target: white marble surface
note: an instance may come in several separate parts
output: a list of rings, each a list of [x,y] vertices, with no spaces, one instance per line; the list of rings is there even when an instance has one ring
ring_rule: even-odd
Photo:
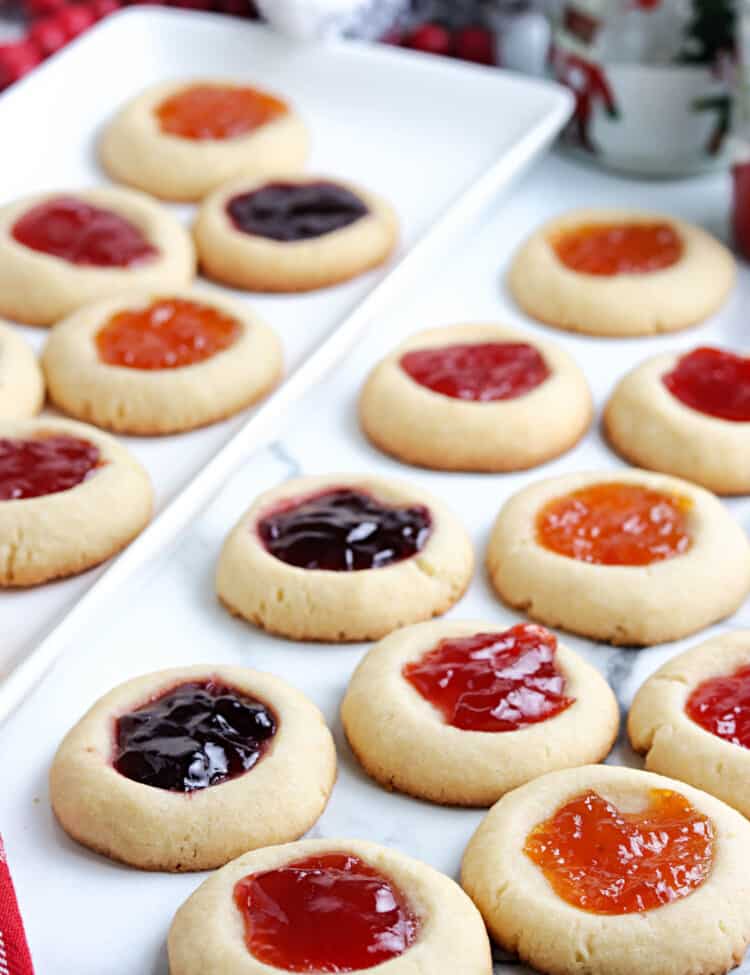
[[[627,182],[555,157],[544,162],[507,201],[501,201],[420,284],[391,317],[374,323],[367,341],[291,414],[281,441],[249,460],[187,533],[119,597],[106,616],[93,620],[51,675],[0,732],[4,788],[0,793],[0,819],[40,975],[74,972],[78,975],[166,975],[165,935],[173,912],[201,877],[146,875],[110,863],[74,845],[54,824],[48,804],[46,774],[58,740],[89,703],[115,683],[145,671],[183,663],[207,661],[249,664],[278,673],[297,685],[322,707],[336,735],[341,772],[329,806],[313,835],[365,837],[397,847],[456,876],[463,849],[482,813],[441,808],[384,792],[364,777],[343,738],[336,711],[348,677],[367,647],[308,646],[270,638],[224,613],[213,596],[212,572],[224,535],[258,492],[296,473],[366,470],[409,479],[440,495],[461,515],[475,543],[480,563],[492,521],[505,497],[530,480],[566,471],[619,465],[594,426],[584,442],[565,457],[537,471],[511,476],[457,475],[412,470],[378,454],[359,434],[355,413],[356,393],[371,364],[405,334],[422,328],[459,321],[500,319],[542,333],[566,346],[587,370],[599,411],[618,376],[645,356],[709,341],[741,349],[745,344],[750,277],[743,267],[738,291],[714,321],[689,334],[635,341],[603,340],[554,334],[522,318],[503,292],[501,273],[521,237],[547,215],[577,204],[626,204],[659,208],[697,221],[723,235],[729,188],[723,176],[676,184]],[[666,658],[708,634],[675,644],[642,651],[614,649],[567,636],[563,640],[599,666],[614,686],[624,711],[641,681]],[[450,615],[511,623],[517,618],[494,598],[480,569],[468,593]],[[609,761],[639,766],[640,761],[621,740]],[[735,500],[729,506],[745,528],[750,522],[750,500]],[[750,605],[711,632],[750,624]],[[498,960],[497,973],[520,970],[510,962]]]

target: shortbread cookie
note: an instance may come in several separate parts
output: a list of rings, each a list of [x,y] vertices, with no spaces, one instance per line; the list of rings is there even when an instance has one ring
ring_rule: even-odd
[[[373,969],[383,975],[492,975],[489,941],[479,913],[461,888],[452,880],[423,863],[388,848],[360,840],[328,839],[304,841],[247,853],[208,878],[177,912],[168,935],[170,975],[266,975],[278,971],[313,972],[349,972]]]
[[[551,220],[529,238],[516,255],[509,274],[509,288],[520,307],[533,318],[562,329],[602,336],[634,336],[676,331],[697,324],[718,310],[729,294],[736,276],[736,264],[729,250],[707,232],[691,224],[660,214],[618,209],[577,210]]]
[[[537,970],[555,975],[678,975],[726,972],[740,962],[750,939],[750,880],[746,866],[750,850],[750,823],[719,800],[685,784],[646,772],[608,766],[591,766],[548,774],[508,794],[493,807],[471,840],[464,857],[461,882],[482,913],[494,940]]]
[[[497,324],[473,324],[434,329],[413,335],[380,362],[370,374],[360,397],[359,412],[362,429],[375,446],[405,462],[439,470],[510,471],[531,468],[565,452],[582,437],[592,418],[591,395],[582,372],[566,352],[551,343]]]
[[[46,417],[38,419],[0,422],[0,587],[24,587],[75,574],[98,564],[116,554],[142,530],[151,518],[152,491],[148,474],[123,446],[110,436],[84,424]]]
[[[279,678],[242,667],[203,665],[157,672],[128,681],[103,696],[65,737],[57,752],[50,772],[50,799],[59,822],[72,838],[103,855],[147,870],[190,871],[216,868],[245,851],[297,839],[317,821],[328,800],[336,774],[335,745],[321,713],[307,698]]]
[[[750,818],[750,630],[723,633],[672,659],[646,681],[635,696],[628,719],[629,737],[635,750],[645,754],[648,768],[687,782],[716,796]]]
[[[701,347],[682,355],[662,354],[646,361],[623,378],[614,391],[604,414],[605,429],[612,446],[629,461],[640,466],[686,478],[720,494],[750,494],[750,359],[716,348]]]
[[[44,378],[34,350],[8,325],[0,323],[0,421],[24,419],[34,416],[41,410],[45,396]]]
[[[329,286],[349,279],[385,262],[395,247],[398,235],[398,221],[390,205],[370,192],[346,182],[313,176],[243,177],[221,187],[203,203],[193,228],[202,270],[207,276],[230,286],[258,292],[301,292]]]
[[[600,673],[565,646],[558,646],[554,634],[535,624],[520,624],[508,629],[498,624],[449,620],[417,624],[394,632],[371,649],[352,676],[341,710],[343,726],[354,753],[368,774],[385,787],[444,804],[488,807],[507,791],[552,770],[600,761],[608,754],[618,733],[619,713],[615,696]]]
[[[301,170],[307,157],[309,140],[305,124],[290,104],[278,96],[241,82],[230,82],[225,79],[196,79],[167,82],[151,87],[126,105],[105,129],[99,145],[100,158],[107,171],[114,179],[168,200],[197,201],[227,181],[240,175],[293,174]]]
[[[195,273],[195,258],[189,234],[172,214],[144,195],[130,190],[104,188],[27,197],[0,207],[0,315],[33,325],[49,326],[86,303],[132,289],[177,288],[187,285]]]
[[[474,558],[470,539],[454,515],[439,500],[401,481],[391,481],[364,474],[339,474],[292,479],[259,497],[226,539],[219,561],[216,579],[217,594],[229,610],[268,630],[294,639],[344,642],[379,638],[401,626],[445,613],[463,594],[473,573]]]
[[[686,481],[637,470],[617,470],[552,477],[528,486],[512,497],[501,510],[491,536],[486,559],[491,582],[505,602],[547,625],[617,644],[642,646],[679,639],[728,616],[737,609],[750,590],[750,547],[743,531],[715,496]]]
[[[53,328],[42,357],[52,402],[67,414],[119,432],[146,435],[180,432],[220,420],[259,400],[278,382],[282,369],[282,347],[275,334],[245,304],[207,291],[185,290],[160,293],[126,295],[85,306]]]

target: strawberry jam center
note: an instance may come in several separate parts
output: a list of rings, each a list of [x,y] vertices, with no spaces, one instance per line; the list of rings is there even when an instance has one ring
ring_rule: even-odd
[[[420,925],[405,896],[393,882],[358,857],[344,852],[312,856],[263,873],[249,875],[237,883],[234,890],[235,903],[243,916],[247,949],[261,963],[286,971],[312,973],[341,973],[368,969],[400,956],[412,946],[418,937]]]
[[[237,690],[212,680],[183,683],[167,691],[135,710],[119,717],[115,727],[114,767],[122,775],[141,784],[174,792],[186,793],[216,785],[248,772],[263,756],[277,730],[277,718],[267,705]]]
[[[385,505],[367,493],[349,488],[338,488],[298,501],[287,503],[264,517],[258,522],[258,533],[268,551],[282,561],[299,568],[335,571],[353,571],[381,568],[413,556],[423,548],[431,533],[431,518],[428,509],[420,505],[401,507]]]
[[[740,422],[750,422],[750,359],[715,348],[703,347],[695,350],[681,357],[672,371],[663,376],[664,385],[681,402],[694,410],[729,421]]]
[[[561,262],[573,271],[600,276],[612,276],[620,274],[644,274],[666,269],[677,263],[682,256],[684,248],[681,238],[669,223],[634,223],[630,224],[588,224],[565,231],[552,238],[551,244]]]
[[[686,499],[668,495],[639,485],[619,483],[603,483],[590,486],[553,500],[541,509],[536,520],[537,541],[552,552],[585,562],[605,565],[644,566],[681,555],[690,548],[691,540],[687,525],[690,502]]]
[[[96,335],[96,344],[100,360],[111,365],[143,370],[157,370],[183,367],[199,363],[230,347],[240,334],[241,328],[236,320],[214,308],[183,299],[172,298],[156,300],[145,308],[125,310],[113,316]]]
[[[52,435],[29,439],[0,438],[0,501],[30,499],[66,491],[82,483],[101,463],[99,449],[92,443],[66,435]]]
[[[316,238],[344,228],[367,215],[368,209],[361,199],[345,187],[329,182],[320,181],[301,184],[295,183],[271,183],[254,191],[236,196],[229,200],[226,209],[236,229],[244,233],[283,242],[299,241]]]
[[[15,240],[29,248],[67,261],[76,265],[100,267],[130,267],[147,262],[157,255],[157,249],[148,241],[139,228],[117,213],[97,207],[73,197],[59,197],[36,206],[28,211],[13,225],[12,234]]]
[[[565,696],[566,681],[555,662],[557,638],[544,628],[530,624],[519,624],[505,631],[444,640],[418,660],[404,665],[403,675],[422,697],[438,709],[448,725],[468,731],[495,732],[514,731],[553,717],[568,708],[575,700]]]
[[[618,915],[647,911],[686,897],[705,882],[712,867],[714,831],[712,822],[679,794],[668,790],[650,790],[648,807],[641,812],[623,812],[592,790],[569,801],[558,809],[552,817],[536,826],[527,837],[523,852],[539,867],[558,896],[575,907],[595,914]]]
[[[500,401],[519,397],[533,390],[549,377],[549,370],[542,356],[534,347],[525,343],[498,342],[490,343],[456,345],[414,350],[403,355],[400,360],[401,368],[416,382],[439,394],[457,399],[478,402]]]
[[[182,138],[194,140],[220,140],[240,137],[287,114],[288,107],[285,102],[265,92],[249,87],[238,87],[226,85],[196,85],[167,98],[155,110],[162,132]]]
[[[740,668],[730,675],[711,678],[698,685],[689,696],[685,709],[689,717],[707,731],[735,745],[750,748],[750,664]]]

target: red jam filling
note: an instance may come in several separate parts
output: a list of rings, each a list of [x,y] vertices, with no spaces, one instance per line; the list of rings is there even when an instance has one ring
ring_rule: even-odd
[[[699,725],[714,735],[736,745],[750,749],[750,664],[740,668],[730,675],[711,678],[698,685],[689,696],[685,709],[688,716]]]
[[[254,191],[233,197],[226,205],[227,212],[237,230],[244,233],[283,242],[301,241],[319,237],[344,228],[367,215],[368,209],[361,199],[345,187],[329,182],[317,181],[304,183],[270,183]]]
[[[240,87],[225,85],[196,85],[167,98],[155,110],[162,132],[190,140],[220,140],[240,137],[287,114],[288,107],[285,102],[265,92],[249,87]]]
[[[701,347],[681,357],[672,371],[663,376],[664,385],[681,402],[694,410],[729,421],[740,422],[750,422],[750,359],[715,348]]]
[[[687,525],[690,502],[686,499],[668,495],[639,485],[619,483],[595,484],[551,501],[538,514],[536,524],[537,541],[546,548],[561,555],[589,563],[606,565],[643,566],[682,555],[690,548],[691,540]]]
[[[405,896],[391,880],[356,856],[341,852],[309,857],[263,873],[249,875],[237,883],[234,890],[235,902],[244,920],[246,944],[250,953],[263,964],[286,971],[312,973],[338,973],[359,971],[377,966],[401,955],[411,947],[418,937],[420,925]]]
[[[277,730],[277,720],[270,708],[260,701],[215,680],[182,683],[116,720],[113,766],[122,775],[141,784],[170,791],[187,793],[213,786],[243,774],[253,768],[264,754]]]
[[[629,224],[587,224],[561,233],[552,238],[550,242],[560,261],[573,271],[600,276],[612,276],[620,274],[644,274],[669,268],[681,259],[684,248],[681,238],[669,223],[633,223]]]
[[[153,259],[158,252],[137,227],[117,213],[97,207],[73,197],[59,197],[29,209],[13,226],[12,235],[15,240],[29,248],[67,261],[73,264],[98,267],[131,267]]]
[[[554,635],[542,627],[529,624],[519,624],[505,631],[444,640],[418,660],[404,665],[403,675],[422,697],[438,709],[448,725],[468,731],[493,732],[514,731],[548,719],[567,709],[575,699],[565,696],[566,680],[554,662],[558,642]]]
[[[446,346],[414,350],[403,355],[400,360],[401,368],[416,382],[439,394],[457,399],[478,402],[491,402],[516,398],[533,390],[549,377],[550,372],[541,354],[532,346],[525,343],[497,342]]]
[[[342,487],[304,499],[287,503],[265,516],[259,521],[257,530],[267,550],[282,561],[299,568],[335,571],[353,571],[380,568],[413,556],[423,548],[431,533],[431,518],[428,509],[422,506],[396,507],[383,504],[365,492]]]
[[[99,449],[92,443],[66,435],[51,435],[30,439],[0,438],[0,500],[17,500],[34,498],[66,491],[82,483],[101,463]]]
[[[111,365],[143,370],[157,370],[183,367],[201,362],[230,347],[240,334],[240,326],[235,319],[211,307],[182,299],[171,298],[154,301],[148,307],[136,310],[125,310],[112,317],[96,336],[96,344],[100,360]]]
[[[668,790],[651,790],[647,808],[639,812],[623,812],[592,790],[571,800],[558,809],[552,817],[536,826],[527,837],[523,852],[539,867],[558,896],[576,908],[596,914],[617,915],[644,912],[686,897],[703,884],[709,875],[713,860],[714,829],[711,820],[694,808],[683,796]]]

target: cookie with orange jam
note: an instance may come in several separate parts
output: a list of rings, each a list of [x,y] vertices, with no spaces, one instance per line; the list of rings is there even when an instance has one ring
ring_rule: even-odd
[[[602,336],[632,336],[677,331],[703,321],[719,309],[732,289],[736,273],[735,261],[727,248],[703,229],[674,217],[633,210],[602,209],[574,211],[548,221],[523,244],[511,266],[507,283],[518,305],[531,317],[558,328]]]
[[[735,612],[750,590],[750,546],[743,531],[715,496],[687,481],[637,470],[567,475],[540,481],[521,490],[506,503],[494,524],[485,561],[493,587],[505,602],[547,625],[621,645],[643,646],[685,637]]]
[[[60,323],[50,335],[42,356],[51,402],[70,415],[119,432],[144,435],[175,433],[216,422],[258,401],[274,387],[282,372],[282,350],[275,333],[242,303],[207,291],[183,290],[148,294],[135,293],[87,306]]]
[[[494,623],[447,620],[413,625],[394,632],[371,649],[353,674],[341,707],[342,723],[353,751],[368,774],[385,787],[439,803],[466,806],[489,806],[506,792],[548,771],[601,761],[610,750],[618,732],[619,714],[615,696],[599,672],[558,641],[553,633],[538,625],[525,623],[507,627]],[[414,743],[419,741],[419,756],[415,756]]]
[[[114,179],[168,200],[197,201],[226,181],[241,174],[254,175],[265,173],[292,174],[302,169],[308,153],[308,136],[306,126],[291,104],[279,96],[248,83],[223,79],[194,79],[159,84],[147,90],[123,107],[106,128],[99,143],[99,156],[106,170]]]
[[[548,774],[508,794],[493,807],[467,846],[462,865],[462,884],[479,908],[495,941],[538,970],[553,975],[634,975],[683,975],[687,972],[721,975],[740,963],[750,940],[750,885],[744,865],[750,849],[750,823],[723,802],[686,784],[647,772],[609,766],[591,766]]]

